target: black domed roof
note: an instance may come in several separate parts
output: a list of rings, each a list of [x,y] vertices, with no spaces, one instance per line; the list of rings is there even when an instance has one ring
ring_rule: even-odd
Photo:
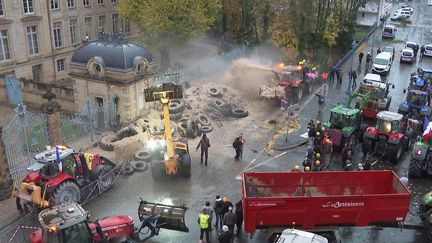
[[[150,65],[154,64],[155,62],[152,55],[149,51],[142,47],[136,44],[123,41],[98,40],[96,41],[90,42],[83,45],[76,50],[72,56],[71,61],[72,65],[82,66],[86,66],[89,60],[95,57],[99,57],[102,58],[104,63],[107,70],[113,70],[122,72],[126,72],[135,69],[134,60],[138,57],[142,57],[147,59]]]

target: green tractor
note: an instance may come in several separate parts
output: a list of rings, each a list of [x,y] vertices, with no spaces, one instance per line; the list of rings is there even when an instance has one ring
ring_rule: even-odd
[[[431,241],[432,239],[432,192],[428,192],[428,193],[424,195],[421,202],[419,206],[419,211],[418,211],[420,219],[422,220],[423,224],[427,227],[428,231],[428,236]]]
[[[324,123],[324,127],[326,127],[328,134],[331,138],[335,147],[340,147],[353,139],[356,141],[360,127],[361,123],[361,115],[359,109],[355,109],[347,108],[342,105],[338,105],[331,109],[330,120]]]
[[[424,172],[429,175],[432,175],[432,147],[430,143],[432,141],[426,141],[422,138],[414,144],[413,149],[411,153],[411,158],[409,167],[408,174],[410,178],[419,178],[423,171]]]

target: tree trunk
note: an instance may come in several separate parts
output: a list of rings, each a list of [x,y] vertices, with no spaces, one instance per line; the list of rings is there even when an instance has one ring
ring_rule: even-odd
[[[164,48],[159,50],[161,55],[161,63],[160,67],[162,71],[164,71],[171,67],[170,60],[170,54],[168,49]]]

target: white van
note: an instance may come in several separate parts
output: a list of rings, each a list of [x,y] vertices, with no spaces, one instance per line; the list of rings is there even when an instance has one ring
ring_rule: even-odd
[[[282,232],[282,233],[277,240],[276,243],[328,243],[328,240],[324,237],[310,232],[293,229],[287,229]]]
[[[393,25],[385,25],[384,30],[383,28],[382,39],[389,38],[394,39],[395,37],[395,35],[397,30],[395,26]]]
[[[391,54],[387,52],[380,52],[375,58],[372,65],[372,73],[378,74],[381,75],[388,75],[391,69],[392,61],[392,54]]]

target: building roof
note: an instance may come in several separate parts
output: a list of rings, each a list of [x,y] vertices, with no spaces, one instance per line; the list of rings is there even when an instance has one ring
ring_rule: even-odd
[[[88,61],[93,58],[97,57],[102,59],[105,66],[106,70],[110,70],[124,72],[130,71],[136,69],[136,58],[141,57],[146,58],[150,66],[155,64],[153,56],[149,51],[139,45],[121,40],[106,40],[102,39],[84,44],[75,51],[71,59],[71,65],[82,66],[87,66]]]

